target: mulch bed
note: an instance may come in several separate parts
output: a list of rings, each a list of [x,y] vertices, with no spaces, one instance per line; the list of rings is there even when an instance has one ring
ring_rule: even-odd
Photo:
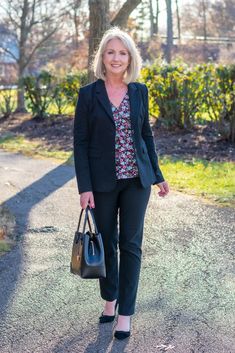
[[[158,154],[162,156],[166,155],[176,157],[180,157],[185,159],[202,158],[211,161],[235,161],[235,145],[223,139],[217,132],[214,125],[211,123],[207,125],[198,125],[189,131],[185,131],[178,129],[170,131],[165,128],[158,122],[157,126],[152,123]],[[40,140],[41,144],[50,150],[63,150],[68,151],[72,150],[73,142],[73,118],[66,116],[54,116],[42,121],[31,119],[30,114],[15,114],[7,119],[0,120],[0,134],[3,135],[7,133],[20,134],[24,135],[28,140]]]

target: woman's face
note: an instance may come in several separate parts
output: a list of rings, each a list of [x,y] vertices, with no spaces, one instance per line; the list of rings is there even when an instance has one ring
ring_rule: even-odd
[[[105,67],[106,73],[106,77],[110,75],[113,76],[123,77],[124,74],[130,62],[130,56],[128,51],[124,45],[123,45],[122,41],[116,38],[114,38],[108,42],[104,52],[103,55],[103,63]]]

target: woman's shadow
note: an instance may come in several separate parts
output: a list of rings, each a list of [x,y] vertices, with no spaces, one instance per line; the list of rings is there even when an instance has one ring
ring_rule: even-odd
[[[27,231],[28,227],[30,212],[34,207],[57,190],[61,188],[75,176],[74,167],[66,165],[66,162],[60,165],[46,173],[40,178],[29,185],[4,202],[3,205],[7,207],[16,217],[16,224],[14,232],[16,239],[21,240]],[[106,324],[102,326],[91,325],[88,331],[69,338],[65,341],[59,343],[54,347],[53,352],[71,352],[71,347],[81,347],[81,342],[87,341],[87,348],[83,344],[84,353],[92,353],[96,352],[111,353],[119,353],[124,352],[128,340],[120,341],[113,339],[112,330],[112,325]],[[0,261],[0,323],[4,325],[5,318],[9,304],[14,300],[14,296],[21,273],[24,269],[22,245],[20,240],[13,250],[2,257]]]
[[[89,344],[86,348],[84,352],[85,353],[92,353],[96,352],[103,353],[120,353],[125,352],[125,348],[129,341],[129,339],[126,339],[121,341],[113,338],[112,335],[112,331],[107,333],[107,328],[106,330],[101,326],[99,326],[97,337],[95,342]]]
[[[76,335],[76,337],[70,338],[62,343],[56,345],[53,350],[53,353],[68,353],[72,351],[75,351],[83,353],[124,353],[127,345],[130,339],[126,339],[122,341],[117,341],[119,340],[113,338],[113,329],[111,324],[105,324],[103,325],[98,325],[98,327],[91,325],[89,331]],[[83,346],[82,342],[92,340],[94,341],[88,344],[86,348]],[[81,346],[85,348],[81,352]],[[96,334],[96,338],[94,337],[94,333]]]
[[[2,205],[9,209],[14,215],[16,219],[16,223],[14,231],[16,241],[17,240],[21,240],[27,229],[30,212],[34,206],[62,187],[75,176],[74,167],[66,165],[67,162],[65,162],[45,174],[39,179],[29,185],[4,202]],[[0,284],[1,282],[0,291],[0,322],[3,322],[8,306],[14,296],[15,289],[16,291],[18,279],[23,268],[22,257],[22,248],[18,242],[13,250],[2,257],[0,261]]]

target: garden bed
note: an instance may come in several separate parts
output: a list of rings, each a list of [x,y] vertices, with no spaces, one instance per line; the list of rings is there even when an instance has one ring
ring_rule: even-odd
[[[160,156],[168,156],[177,157],[185,159],[200,158],[210,161],[231,161],[235,162],[235,145],[221,138],[212,122],[205,125],[197,125],[189,131],[178,129],[170,131],[163,127],[159,122],[156,124],[152,121],[157,150]],[[16,114],[5,120],[0,121],[0,136],[2,137],[10,134],[18,136],[19,135],[24,136],[27,140],[39,142],[41,146],[48,150],[72,151],[73,141],[73,117],[69,116],[53,116],[47,119],[39,121],[32,119],[30,114]]]

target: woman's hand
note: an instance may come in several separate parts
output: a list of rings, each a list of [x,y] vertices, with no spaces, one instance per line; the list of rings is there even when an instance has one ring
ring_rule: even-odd
[[[85,192],[80,194],[80,204],[83,210],[84,209],[88,206],[91,208],[95,208],[95,206],[93,192],[89,191],[90,192]]]
[[[165,181],[163,182],[162,182],[156,185],[160,188],[160,192],[159,190],[158,194],[161,198],[162,197],[166,196],[167,195],[169,191],[169,187],[167,182]]]

